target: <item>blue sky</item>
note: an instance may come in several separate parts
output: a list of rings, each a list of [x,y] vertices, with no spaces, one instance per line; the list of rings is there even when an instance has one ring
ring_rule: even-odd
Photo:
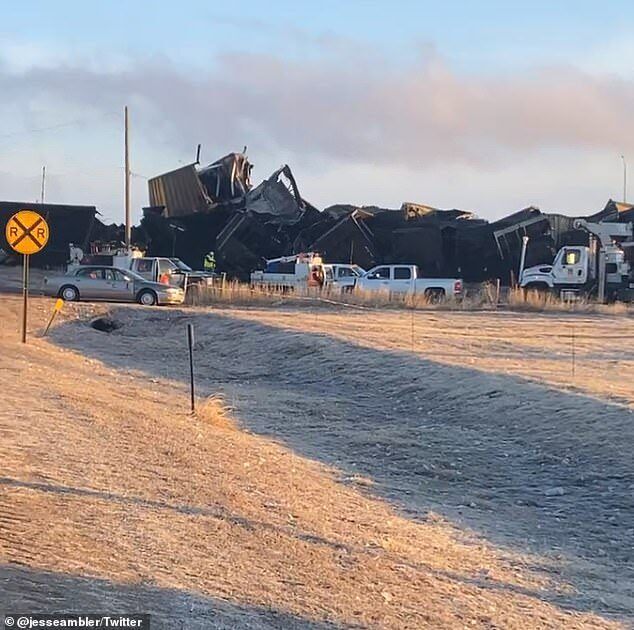
[[[192,0],[184,4],[137,2],[3,2],[0,24],[0,85],[4,93],[0,139],[0,184],[3,198],[33,200],[39,193],[39,173],[44,162],[50,174],[48,200],[97,204],[108,219],[121,219],[121,109],[128,102],[133,122],[134,203],[138,210],[147,200],[145,177],[190,160],[197,142],[203,142],[203,158],[210,161],[247,143],[257,181],[285,161],[293,167],[303,195],[319,207],[338,202],[373,203],[394,207],[407,199],[445,207],[465,207],[491,218],[533,203],[548,211],[578,212],[595,208],[621,190],[620,153],[634,160],[633,127],[625,113],[634,111],[634,8],[627,2],[267,2],[215,3]]]
[[[357,41],[369,47],[376,47],[398,59],[406,59],[416,54],[419,47],[433,46],[459,67],[482,72],[538,61],[575,62],[594,48],[598,51],[616,41],[631,38],[634,22],[632,3],[623,1],[601,2],[584,0],[515,2],[511,1],[385,2],[259,2],[247,1],[234,5],[193,0],[175,9],[176,3],[110,1],[106,2],[50,1],[27,2],[3,3],[1,33],[2,39],[46,48],[68,50],[81,54],[86,51],[111,55],[163,54],[178,61],[200,63],[227,49],[256,52],[276,52],[300,56],[310,53],[312,41],[333,36]]]

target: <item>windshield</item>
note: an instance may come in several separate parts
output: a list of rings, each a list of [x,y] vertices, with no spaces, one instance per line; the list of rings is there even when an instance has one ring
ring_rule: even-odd
[[[179,259],[177,258],[170,258],[171,261],[182,271],[192,271],[192,268]]]
[[[358,265],[352,265],[352,269],[355,274],[356,275],[360,277],[366,273],[365,270]]]

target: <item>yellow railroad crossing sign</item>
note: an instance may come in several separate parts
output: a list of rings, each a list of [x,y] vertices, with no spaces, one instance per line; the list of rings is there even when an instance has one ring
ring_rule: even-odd
[[[48,242],[49,236],[49,228],[47,223],[41,215],[34,211],[28,210],[22,210],[12,216],[7,223],[5,230],[6,239],[9,245],[17,252],[26,255],[34,254],[42,250]]]

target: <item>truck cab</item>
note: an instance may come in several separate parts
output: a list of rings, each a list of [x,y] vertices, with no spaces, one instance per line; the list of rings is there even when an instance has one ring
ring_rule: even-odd
[[[178,266],[168,258],[148,257],[133,258],[129,262],[129,268],[144,278],[151,281],[160,282],[162,278],[170,278],[169,284],[175,283],[180,283],[181,278],[179,274]]]
[[[392,292],[406,292],[410,291],[413,285],[413,281],[418,277],[418,271],[415,266],[401,265],[385,265],[376,267],[369,271],[358,285],[366,289],[375,290],[384,290]]]
[[[213,285],[214,274],[207,272],[193,270],[178,258],[156,257],[138,257],[127,260],[126,267],[149,280],[182,287],[196,285]]]
[[[365,270],[358,266],[353,264],[331,263],[323,264],[325,279],[324,286],[328,288],[339,289],[343,292],[351,291],[355,284],[356,280],[365,274]]]
[[[557,289],[579,289],[589,284],[594,278],[594,266],[589,248],[585,246],[565,246],[558,251],[552,264],[537,265],[523,270],[520,280],[520,287],[528,289],[544,290]]]
[[[584,285],[589,279],[590,271],[589,248],[581,246],[569,246],[561,249],[556,256],[552,266],[552,271],[553,281],[555,285]]]

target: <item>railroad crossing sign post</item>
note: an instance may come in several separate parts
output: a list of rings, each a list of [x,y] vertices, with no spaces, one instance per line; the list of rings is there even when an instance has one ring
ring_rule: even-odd
[[[12,216],[6,224],[5,235],[8,244],[15,251],[23,255],[23,303],[22,326],[22,343],[26,342],[29,278],[29,256],[43,250],[49,240],[49,226],[43,217],[35,211],[29,210],[22,210]]]

